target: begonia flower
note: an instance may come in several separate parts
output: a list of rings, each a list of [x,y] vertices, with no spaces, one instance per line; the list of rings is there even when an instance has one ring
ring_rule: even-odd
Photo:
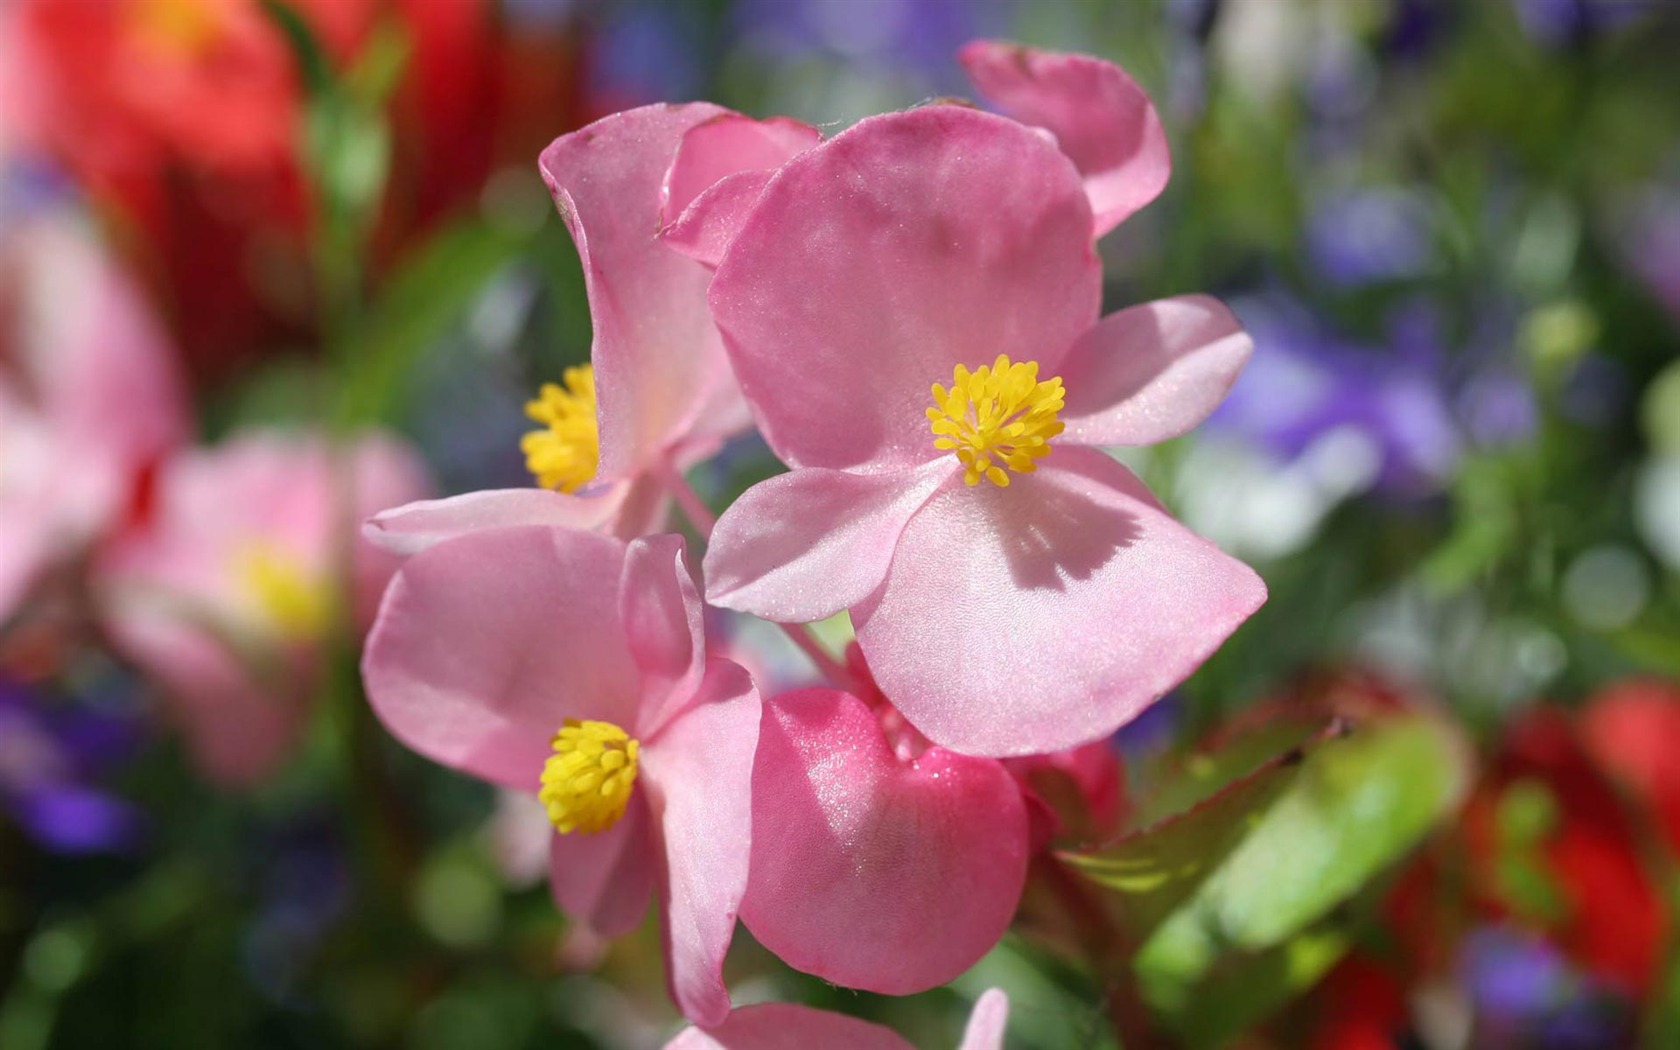
[[[720,519],[705,561],[709,601],[780,622],[809,622],[848,609],[876,680],[893,703],[933,742],[970,754],[1005,756],[1057,751],[1107,736],[1196,668],[1265,598],[1256,574],[1175,522],[1131,472],[1092,446],[1155,443],[1189,431],[1219,403],[1251,349],[1231,314],[1211,298],[1188,296],[1148,303],[1099,319],[1100,277],[1084,180],[1072,162],[1038,133],[1008,119],[957,106],[938,105],[870,119],[789,161],[765,187],[716,272],[709,299],[743,392],[771,449],[794,470],[749,489]]]
[[[364,678],[375,710],[394,736],[429,758],[495,784],[539,795],[555,828],[550,879],[559,906],[600,937],[620,936],[638,924],[654,894],[659,897],[670,994],[684,1014],[701,1024],[721,1023],[731,1006],[720,973],[746,883],[752,840],[751,788],[761,706],[751,680],[735,663],[706,655],[700,596],[686,568],[681,537],[667,535],[631,540],[545,526],[519,526],[475,532],[433,545],[406,561],[392,582],[364,657]]]
[[[705,301],[710,269],[668,247],[657,235],[692,199],[731,175],[773,167],[814,140],[816,132],[788,120],[757,122],[713,104],[653,105],[619,113],[559,138],[543,152],[539,166],[582,257],[594,331],[590,364],[565,370],[563,384],[547,383],[527,411],[542,426],[523,441],[528,463],[541,488],[484,491],[390,510],[369,522],[369,538],[402,554],[479,527],[533,524],[600,530],[627,538],[658,530],[668,511],[665,477],[713,454],[727,437],[751,425]]]
[[[929,746],[891,710],[832,688],[814,687],[767,700],[753,780],[753,849],[750,879],[740,915],[757,940],[793,967],[842,985],[889,994],[908,994],[946,983],[964,972],[997,943],[1013,918],[1026,878],[1030,844],[1027,808],[1015,780],[1001,762]]]
[[[27,592],[51,570],[86,553],[90,545],[120,523],[149,469],[185,436],[186,412],[167,340],[139,293],[85,231],[64,213],[46,212],[8,226],[0,269],[0,585],[0,624],[10,618]]]
[[[1171,166],[1169,146],[1157,113],[1146,93],[1117,65],[1089,55],[1039,50],[1003,41],[976,40],[961,48],[958,58],[981,95],[1021,122],[1046,130],[1078,170],[1092,210],[1094,235],[1099,237],[1156,198],[1169,181]]]
[[[120,652],[162,685],[167,704],[203,773],[218,783],[245,786],[268,776],[295,746],[321,679],[326,653],[340,615],[338,591],[347,588],[353,607],[343,617],[351,626],[367,627],[396,559],[357,541],[353,525],[375,509],[424,494],[430,482],[409,447],[382,436],[363,437],[340,457],[318,437],[252,431],[217,447],[187,451],[170,460],[158,473],[150,520],[118,541],[95,568],[108,633]],[[341,559],[352,578],[341,579]]]
[[[826,1050],[915,1050],[912,1044],[886,1027],[841,1014],[793,1004],[763,1003],[734,1010],[722,1024],[708,1028],[686,1028],[666,1044],[663,1050],[779,1050],[796,1044]],[[1001,989],[991,988],[976,1001],[957,1050],[1002,1050],[1010,1001]]]

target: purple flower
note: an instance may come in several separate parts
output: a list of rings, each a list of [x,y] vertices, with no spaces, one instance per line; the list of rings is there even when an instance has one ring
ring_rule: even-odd
[[[1307,251],[1315,268],[1337,286],[1346,287],[1417,277],[1426,271],[1433,259],[1427,211],[1416,196],[1395,188],[1367,188],[1331,195],[1314,209],[1306,231]]]
[[[36,692],[0,679],[0,805],[35,842],[48,851],[73,854],[128,851],[138,845],[144,829],[142,815],[133,806],[96,786],[98,777],[131,752],[138,735],[137,721],[124,713],[75,708],[51,709]]]

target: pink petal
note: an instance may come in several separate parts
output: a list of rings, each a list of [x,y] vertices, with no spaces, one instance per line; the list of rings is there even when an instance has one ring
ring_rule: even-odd
[[[971,754],[1005,756],[1055,751],[1106,737],[1191,673],[1265,598],[1265,587],[1254,572],[1167,516],[1131,472],[1099,451],[1061,445],[1031,474],[1015,474],[1009,488],[947,482],[905,527],[883,588],[852,612],[859,644],[882,691],[920,731],[939,744]]]
[[[709,1029],[687,1028],[666,1044],[663,1050],[783,1050],[795,1046],[816,1050],[916,1050],[913,1046],[890,1029],[842,1014],[786,1003],[766,1003],[736,1009],[721,1024]]]
[[[759,941],[793,967],[843,985],[890,994],[909,994],[947,982],[966,970],[997,942],[1010,922],[1024,884],[1028,850],[1026,813],[1020,794],[1001,764],[932,747],[911,763],[897,760],[874,715],[862,701],[834,689],[814,688],[785,695],[767,703],[754,777],[754,851],[743,918]]]
[[[904,525],[957,463],[950,459],[911,470],[869,475],[816,468],[797,469],[756,484],[736,500],[717,522],[704,560],[709,602],[778,622],[812,622],[861,602],[882,582]]]
[[[1071,164],[1039,136],[1012,121],[958,106],[935,105],[870,119],[791,160],[765,190],[716,274],[710,299],[744,392],[770,445],[790,465],[879,471],[917,464],[938,456],[925,414],[934,383],[950,384],[954,365],[990,363],[999,353],[1039,362],[1047,377],[1097,314],[1101,276],[1090,238],[1089,207]]]
[[[676,220],[662,230],[660,236],[667,246],[710,268],[718,266],[765,187],[775,174],[774,169],[736,173],[723,178],[700,194]]]
[[[389,730],[409,747],[434,760],[504,786],[535,791],[555,733],[567,717],[606,720],[622,726],[633,725],[641,681],[618,617],[618,597],[625,552],[620,541],[588,533],[537,526],[522,526],[462,535],[409,558],[391,583],[363,657],[363,675],[371,704]]]
[[[1179,436],[1202,422],[1221,402],[1252,352],[1252,341],[1232,313],[1211,296],[1191,295],[1143,304],[1106,316],[1077,342],[1061,370],[1067,395],[1061,418],[1067,425],[1065,441],[1096,445],[1148,445]]]
[[[543,153],[538,164],[582,258],[594,330],[592,356],[598,393],[601,479],[624,478],[652,464],[684,436],[705,403],[718,395],[716,388],[733,383],[705,298],[711,271],[661,244],[658,237],[661,192],[666,174],[686,131],[726,111],[707,104],[649,106],[615,114],[557,139]]]
[[[1143,90],[1117,65],[1086,55],[1042,51],[1005,42],[975,41],[962,48],[958,56],[980,93],[1025,123],[1049,129],[1083,176],[1094,216],[1093,233],[1099,237],[1158,196],[1171,176],[1170,151],[1156,110]]]
[[[1000,988],[991,988],[982,994],[974,1006],[958,1050],[1003,1050],[1009,1011],[1009,1001],[1007,996]]]
[[[760,730],[761,702],[752,682],[741,668],[727,660],[713,659],[707,662],[705,677],[690,703],[643,743],[642,762],[649,802],[664,847],[667,878],[662,890],[662,924],[670,994],[684,1015],[701,1024],[718,1024],[729,1014],[730,1000],[721,972],[746,887],[752,840],[752,773]]]
[[[586,925],[597,937],[612,938],[628,933],[641,922],[650,900],[658,862],[644,794],[634,793],[623,817],[611,828],[595,834],[550,834],[550,885],[556,902],[563,912]]]
[[[317,680],[314,667],[287,661],[246,661],[227,642],[185,618],[159,594],[155,602],[132,592],[118,596],[107,628],[124,655],[161,687],[166,711],[182,731],[197,770],[212,783],[235,788],[250,787],[266,779],[292,754],[306,720],[308,695]]]
[[[526,488],[477,491],[442,499],[418,501],[379,512],[365,522],[363,533],[367,540],[385,550],[403,556],[416,554],[439,542],[465,534],[493,528],[527,525],[545,525],[591,531],[606,531],[623,505],[632,485],[617,482],[587,495],[569,495],[546,489]]]
[[[632,656],[643,675],[642,703],[633,732],[641,738],[657,732],[671,714],[693,697],[705,670],[706,655],[702,603],[686,561],[684,541],[679,535],[668,534],[632,540],[626,552],[620,591],[619,611]]]
[[[761,120],[727,111],[691,127],[683,135],[665,177],[661,193],[661,222],[668,225],[684,212],[698,196],[727,176],[745,172],[772,171],[821,140],[821,133],[815,128],[784,116]]]

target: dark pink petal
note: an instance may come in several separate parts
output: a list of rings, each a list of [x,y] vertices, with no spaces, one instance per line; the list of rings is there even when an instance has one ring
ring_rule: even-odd
[[[632,931],[646,914],[659,861],[652,838],[648,808],[643,794],[635,793],[621,818],[612,828],[595,834],[552,834],[550,848],[550,884],[556,903],[567,915],[584,924],[599,938],[613,938]]]
[[[1191,295],[1138,305],[1105,317],[1078,341],[1062,367],[1067,405],[1059,416],[1067,425],[1063,441],[1095,445],[1148,445],[1179,436],[1202,422],[1221,402],[1252,353],[1252,341],[1228,308],[1209,296]]]
[[[1005,42],[975,41],[960,49],[959,58],[981,94],[1024,123],[1049,129],[1083,176],[1094,216],[1093,234],[1099,237],[1157,197],[1171,176],[1170,150],[1156,110],[1143,90],[1116,65],[1090,56],[1044,51]]]
[[[767,703],[753,783],[754,819],[751,879],[741,914],[756,938],[790,965],[842,985],[890,994],[908,994],[947,982],[966,970],[996,943],[1010,923],[1024,883],[1028,850],[1026,813],[1020,794],[1001,764],[932,747],[908,764],[894,756],[874,715],[862,701],[836,690],[817,687],[785,695]]]
[[[587,495],[570,495],[546,489],[526,488],[477,491],[443,499],[425,500],[381,511],[365,522],[363,537],[383,549],[402,556],[413,555],[437,543],[463,534],[494,528],[525,525],[544,525],[591,531],[606,531],[623,505],[632,485],[620,482]]]
[[[610,481],[626,477],[660,459],[697,419],[700,407],[733,381],[705,300],[711,271],[663,245],[657,237],[664,178],[686,131],[726,111],[708,104],[650,106],[615,114],[557,139],[543,152],[538,165],[577,246],[582,261],[594,330],[592,353],[598,399],[600,446],[599,478]]]
[[[725,177],[703,192],[686,208],[676,220],[662,230],[660,236],[667,246],[710,268],[718,266],[765,187],[775,173],[773,169],[738,173]]]
[[[706,654],[702,603],[686,561],[684,541],[679,535],[667,534],[633,540],[626,551],[620,594],[619,613],[633,658],[643,675],[640,709],[632,733],[640,738],[656,733],[674,711],[692,699],[705,671]]]
[[[734,1010],[723,1023],[709,1029],[687,1028],[665,1045],[664,1050],[784,1050],[795,1046],[815,1050],[916,1050],[913,1046],[890,1029],[842,1014],[787,1003],[764,1003]]]
[[[721,972],[747,882],[752,842],[752,771],[760,730],[761,702],[746,671],[725,659],[709,659],[704,678],[692,701],[642,744],[643,785],[664,848],[666,880],[662,889],[662,924],[670,994],[684,1015],[701,1024],[718,1024],[729,1014],[730,1000]]]
[[[910,470],[868,475],[816,468],[797,469],[756,484],[735,501],[717,523],[704,561],[709,602],[783,623],[815,621],[863,601],[884,579],[900,531],[933,490],[958,464],[952,459]]]
[[[788,464],[876,472],[918,464],[938,456],[925,414],[934,383],[950,384],[955,364],[988,365],[999,353],[1037,362],[1050,377],[1076,339],[1097,317],[1101,277],[1090,236],[1090,213],[1076,171],[1052,145],[1016,122],[955,105],[935,105],[870,119],[791,160],[765,190],[716,274],[710,300],[743,389],[770,446]]]
[[[1057,751],[1108,736],[1192,672],[1265,599],[1265,586],[1253,572],[1171,518],[1127,469],[1097,450],[1059,445],[1034,474],[1015,474],[1008,488],[947,482],[905,527],[883,588],[853,612],[858,641],[883,692],[921,732],[937,743],[971,754],[1006,756]]]
[[[1000,988],[991,988],[982,994],[974,1006],[958,1050],[1003,1050],[1009,1011],[1009,1001],[1007,996]]]
[[[641,684],[617,611],[624,552],[621,541],[584,532],[537,526],[520,526],[467,534],[429,548],[408,560],[390,585],[363,658],[363,674],[370,701],[387,728],[410,748],[436,761],[508,787],[535,792],[555,734],[567,716],[633,726]]]
[[[728,176],[745,172],[772,171],[821,140],[821,134],[817,129],[791,118],[777,117],[761,120],[727,111],[694,126],[683,135],[665,177],[661,193],[661,221],[666,225],[676,220],[698,196]]]

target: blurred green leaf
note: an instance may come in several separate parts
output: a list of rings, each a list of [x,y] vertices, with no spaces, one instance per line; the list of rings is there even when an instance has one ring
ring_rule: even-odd
[[[332,83],[331,66],[318,39],[308,23],[296,7],[284,0],[261,0],[261,7],[264,13],[277,27],[291,51],[306,91],[312,98],[330,90]]]
[[[1222,959],[1204,979],[1192,988],[1171,982],[1155,987],[1145,986],[1145,999],[1165,1016],[1169,1028],[1191,1047],[1222,1046],[1267,1017],[1271,1012],[1312,987],[1344,956],[1354,942],[1346,923],[1330,919],[1261,952],[1228,955]],[[1199,1004],[1218,1002],[1219,1009],[1198,1008]]]
[[[1254,828],[1199,885],[1193,897],[1166,920],[1140,951],[1136,965],[1153,981],[1198,982],[1228,951],[1256,952],[1275,947],[1322,918],[1399,859],[1456,806],[1469,784],[1467,748],[1455,730],[1437,717],[1413,714],[1376,717],[1361,723],[1346,736],[1310,750],[1297,776],[1265,811]]]
[[[1276,728],[1245,736],[1217,755],[1192,757],[1180,796],[1192,789],[1207,789],[1203,796],[1190,798],[1184,812],[1129,834],[1102,850],[1063,854],[1065,861],[1112,894],[1111,912],[1140,941],[1195,895],[1205,881],[1223,863],[1294,783],[1306,753],[1297,725],[1290,724],[1291,742],[1278,749]],[[1251,772],[1235,780],[1217,777],[1238,762]],[[1316,736],[1314,743],[1337,731],[1333,726]],[[1257,748],[1267,748],[1267,759],[1255,758]]]
[[[349,385],[345,393],[345,413],[352,422],[389,421],[399,398],[403,377],[414,374],[412,366],[419,356],[456,324],[481,293],[485,285],[520,253],[527,236],[474,219],[441,230],[385,282],[382,293],[371,307],[355,339]]]

